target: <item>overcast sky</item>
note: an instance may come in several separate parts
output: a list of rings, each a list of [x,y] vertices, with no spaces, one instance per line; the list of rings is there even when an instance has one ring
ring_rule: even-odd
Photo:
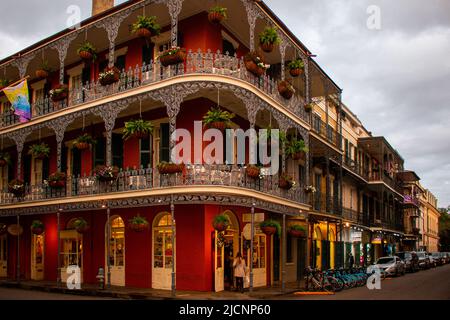
[[[317,56],[316,60],[344,91],[343,100],[375,136],[384,135],[405,159],[405,168],[415,170],[424,186],[429,189],[438,197],[440,206],[450,206],[450,129],[447,124],[450,119],[450,0],[267,0],[265,1],[309,49]],[[0,59],[14,53],[27,46],[64,28],[68,15],[65,10],[71,5],[79,5],[83,19],[91,14],[91,0],[16,0],[1,2],[0,19],[2,26],[0,30]],[[381,26],[380,30],[367,28],[367,20],[372,16],[366,11],[371,4],[380,8]],[[124,2],[116,0],[116,4]]]

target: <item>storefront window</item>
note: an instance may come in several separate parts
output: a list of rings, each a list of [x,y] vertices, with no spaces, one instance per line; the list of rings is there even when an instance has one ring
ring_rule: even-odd
[[[66,238],[61,240],[61,252],[60,256],[61,260],[61,267],[66,268],[71,265],[78,265],[81,269],[82,265],[82,258],[81,260],[82,252],[82,239],[74,238]]]
[[[253,248],[253,268],[265,268],[266,259],[266,236],[264,235],[256,235],[254,239]]]
[[[171,216],[169,214],[162,216],[154,230],[154,268],[172,268],[173,259],[172,238],[172,232],[171,228],[172,222]]]
[[[110,250],[110,265],[113,266],[120,266],[118,267],[124,266],[124,261],[125,239],[125,226],[122,218],[118,217],[111,221],[111,227]]]

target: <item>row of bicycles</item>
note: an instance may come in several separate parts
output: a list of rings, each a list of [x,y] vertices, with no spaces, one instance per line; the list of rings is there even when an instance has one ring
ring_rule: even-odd
[[[311,267],[307,267],[305,271],[305,282],[307,291],[330,291],[337,292],[342,290],[366,285],[367,278],[371,275],[366,273],[366,268],[358,267],[347,269],[342,268],[338,269],[331,269],[326,271],[322,271],[318,269],[312,269]]]

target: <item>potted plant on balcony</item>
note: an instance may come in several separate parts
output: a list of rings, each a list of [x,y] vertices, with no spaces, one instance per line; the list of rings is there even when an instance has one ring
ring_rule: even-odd
[[[210,128],[214,128],[223,131],[227,128],[231,127],[231,121],[235,116],[234,114],[227,111],[223,111],[219,108],[211,108],[203,117],[203,123],[205,127]]]
[[[42,79],[48,78],[49,74],[51,71],[47,60],[43,60],[40,67],[37,69],[35,73],[37,78]]]
[[[186,49],[175,46],[174,46],[169,49],[162,52],[158,58],[163,66],[166,67],[170,65],[174,65],[185,62],[187,56]]]
[[[8,192],[12,193],[15,196],[19,198],[19,197],[23,197],[25,193],[25,186],[24,181],[17,179],[12,179],[8,184]]]
[[[67,85],[63,84],[59,84],[49,91],[49,95],[52,101],[54,102],[58,102],[63,100],[67,98],[68,96],[68,89]]]
[[[44,225],[42,221],[38,220],[33,220],[31,224],[31,225],[30,229],[33,234],[37,235],[41,235],[44,231]]]
[[[226,230],[230,224],[229,218],[227,215],[223,214],[219,214],[214,217],[212,225],[213,225],[213,228],[219,232],[222,232]]]
[[[40,144],[35,144],[31,145],[29,149],[28,154],[33,156],[34,158],[42,160],[43,159],[48,157],[50,153],[50,147],[45,143],[38,143]]]
[[[294,88],[290,82],[286,80],[283,80],[278,83],[278,90],[281,96],[286,99],[290,100],[295,92],[295,90]]]
[[[306,186],[305,189],[304,189],[307,194],[316,193],[317,191],[315,187],[311,185],[310,186]]]
[[[161,161],[157,166],[158,172],[161,174],[169,174],[182,173],[184,168],[184,164],[183,163],[179,164],[169,162]]]
[[[142,15],[137,17],[137,21],[132,25],[132,32],[142,38],[149,38],[160,34],[161,27],[160,26],[156,21],[157,18],[154,16],[146,16]]]
[[[112,166],[98,165],[95,169],[94,175],[99,181],[104,182],[110,182],[116,180],[118,176],[119,172],[119,168],[115,166]]]
[[[105,69],[102,73],[99,74],[99,81],[102,86],[105,86],[110,85],[119,81],[120,77],[120,71],[117,67],[113,66],[114,67],[109,67]]]
[[[293,187],[294,183],[293,178],[287,175],[283,174],[281,174],[279,178],[279,188],[286,190],[290,190]]]
[[[77,137],[73,143],[73,147],[77,148],[79,150],[85,150],[89,148],[96,143],[92,136],[86,133],[83,134]]]
[[[288,232],[292,237],[299,238],[305,238],[306,236],[306,230],[303,226],[295,224],[290,226]]]
[[[83,218],[79,217],[80,218],[76,218],[73,223],[73,226],[77,232],[81,234],[86,233],[89,229],[89,225],[87,221]]]
[[[225,8],[220,6],[216,6],[214,7],[213,7],[209,10],[208,19],[211,23],[216,24],[218,24],[227,19],[227,8]]]
[[[295,138],[291,138],[291,140],[286,143],[286,149],[285,151],[287,156],[293,158],[291,159],[296,160],[305,159],[305,155],[309,150],[306,146],[304,140],[300,139],[298,139],[294,137]]]
[[[268,236],[270,236],[276,233],[279,235],[281,234],[281,228],[280,223],[274,220],[265,220],[261,222],[260,222],[259,226],[260,226],[261,231]]]
[[[259,35],[260,48],[261,46],[262,50],[269,53],[273,51],[275,45],[279,43],[280,39],[277,32],[277,29],[273,27],[266,27],[263,32],[262,31]]]
[[[7,152],[0,152],[0,167],[4,167],[9,164],[10,164],[10,154]]]
[[[66,183],[66,174],[61,172],[55,172],[50,175],[49,176],[47,180],[49,186],[54,189],[57,189],[65,187]]]
[[[306,112],[311,112],[313,109],[313,104],[311,103],[307,103],[309,104],[305,104],[304,108]]]
[[[137,120],[133,120],[126,122],[125,121],[125,126],[123,130],[123,139],[126,140],[133,138],[141,139],[146,138],[151,134],[152,134],[154,126],[153,125],[151,121],[144,121],[143,119],[139,119]]]
[[[138,215],[129,220],[129,228],[134,231],[137,232],[141,232],[147,229],[149,225],[149,223],[145,217],[140,217],[142,216]]]
[[[260,175],[260,167],[259,167],[255,165],[250,164],[246,166],[246,175],[251,178],[254,179],[258,179]]]
[[[97,56],[96,49],[94,45],[87,41],[86,41],[82,43],[77,50],[77,54],[84,60],[96,60]]]
[[[304,63],[302,59],[297,59],[290,61],[287,65],[291,76],[293,77],[297,77],[301,75],[303,73],[304,69]]]
[[[244,56],[244,62],[246,69],[254,75],[259,77],[263,75],[270,66],[271,65],[265,64],[264,59],[262,54],[256,51],[253,51],[248,53]]]

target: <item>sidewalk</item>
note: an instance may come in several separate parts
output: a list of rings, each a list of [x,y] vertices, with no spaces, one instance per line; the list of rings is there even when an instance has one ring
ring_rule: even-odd
[[[106,297],[118,299],[139,299],[162,300],[182,299],[191,300],[240,300],[263,299],[269,299],[293,293],[300,290],[297,283],[287,283],[283,293],[279,286],[255,288],[251,294],[248,289],[243,293],[231,291],[211,292],[185,291],[177,291],[174,298],[169,290],[161,290],[144,288],[118,287],[113,286],[111,289],[100,290],[97,285],[87,284],[83,284],[81,290],[70,290],[63,284],[58,288],[55,282],[35,281],[24,280],[19,283],[11,280],[0,280],[0,287],[15,288],[48,292],[88,296]]]

